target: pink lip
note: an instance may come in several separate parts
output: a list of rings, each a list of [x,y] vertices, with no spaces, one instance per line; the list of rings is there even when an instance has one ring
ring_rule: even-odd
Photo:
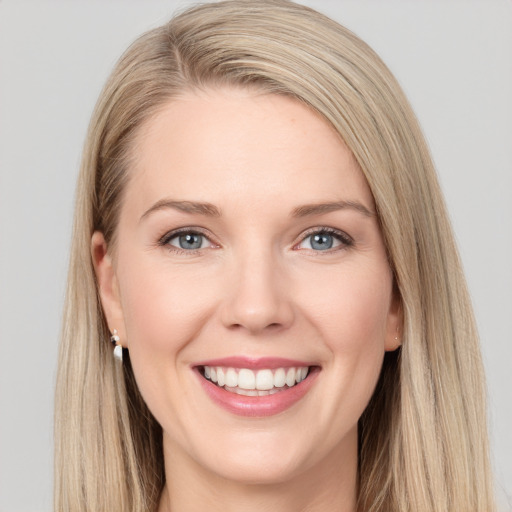
[[[302,399],[310,389],[314,383],[320,371],[319,367],[312,367],[307,378],[298,384],[292,387],[271,395],[253,397],[241,395],[227,391],[208,380],[201,375],[198,364],[194,369],[204,390],[211,400],[218,405],[228,411],[239,416],[254,417],[265,417],[275,415],[291,407]],[[227,360],[222,360],[221,364],[211,364],[213,361],[207,364],[213,366],[226,366],[247,368],[248,366],[229,364],[225,364]],[[309,366],[304,363],[290,366]],[[254,368],[254,366],[249,366],[249,368]],[[268,365],[263,367],[270,368]]]
[[[204,361],[194,364],[195,367],[202,366],[216,366],[221,367],[244,368],[255,370],[260,369],[271,369],[291,367],[303,367],[312,366],[312,362],[307,362],[283,358],[268,357],[258,358],[252,358],[244,356],[235,356],[230,357]]]

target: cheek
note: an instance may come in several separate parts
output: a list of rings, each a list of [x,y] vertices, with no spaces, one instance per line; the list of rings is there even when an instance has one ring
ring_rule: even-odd
[[[379,346],[383,349],[387,331],[388,318],[391,306],[392,284],[391,274],[387,265],[373,266],[358,268],[348,265],[337,272],[332,272],[323,279],[317,279],[314,286],[308,288],[308,298],[304,308],[304,314],[309,316],[311,322],[316,325],[318,329],[323,331],[325,337],[333,351],[341,350],[351,352],[355,354],[368,348]]]
[[[197,335],[212,310],[212,297],[206,293],[199,293],[204,286],[201,279],[191,281],[190,272],[180,272],[167,268],[147,259],[134,257],[119,259],[119,280],[127,343],[133,370],[138,387],[146,403],[158,421],[164,425],[172,417],[173,431],[174,435],[182,439],[186,438],[186,429],[182,421],[180,413],[184,406],[182,402],[192,398],[187,397],[188,390],[183,379],[186,362],[182,356],[184,350]],[[177,389],[181,390],[179,394],[175,393]]]
[[[349,417],[356,422],[365,408],[372,394],[379,376],[385,350],[385,343],[388,327],[388,317],[391,304],[392,285],[390,271],[384,266],[375,270],[360,271],[353,267],[332,275],[332,279],[323,286],[316,286],[310,296],[309,321],[319,332],[329,352],[326,363],[326,369],[333,370],[326,373],[330,380],[327,393],[332,401],[337,404],[337,408],[344,417],[343,422]]]
[[[123,284],[121,292],[123,310],[128,342],[130,350],[138,350],[139,345],[158,351],[177,351],[192,338],[201,325],[212,305],[205,286],[205,293],[200,293],[202,287],[199,280],[190,279],[190,274],[185,278],[182,273],[159,268],[154,265],[146,265],[142,262],[139,264],[127,265],[120,279]]]

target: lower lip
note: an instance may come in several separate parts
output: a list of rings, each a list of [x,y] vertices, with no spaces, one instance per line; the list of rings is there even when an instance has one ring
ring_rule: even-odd
[[[255,417],[263,417],[275,415],[286,410],[302,399],[310,389],[314,383],[319,372],[319,368],[313,368],[306,379],[292,387],[271,395],[253,397],[241,395],[227,391],[204,378],[196,367],[196,372],[203,388],[212,401],[229,412],[240,416]]]

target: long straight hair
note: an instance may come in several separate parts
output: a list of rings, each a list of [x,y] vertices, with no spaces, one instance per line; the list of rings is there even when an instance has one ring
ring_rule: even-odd
[[[197,6],[182,13],[163,26],[141,36],[120,59],[101,94],[89,127],[78,184],[66,304],[64,315],[56,395],[55,509],[60,512],[84,512],[94,510],[155,511],[165,481],[161,429],[141,399],[126,352],[123,366],[114,363],[90,254],[90,243],[93,230],[101,230],[110,248],[114,247],[122,194],[130,177],[131,153],[139,127],[173,98],[185,91],[224,86],[249,87],[294,98],[320,114],[339,134],[355,156],[373,194],[403,313],[403,343],[400,350],[386,355],[375,393],[359,422],[358,508],[366,512],[487,512],[494,511],[487,439],[484,379],[474,318],[450,224],[429,152],[414,115],[400,87],[380,58],[353,33],[312,9],[284,0],[231,0]]]

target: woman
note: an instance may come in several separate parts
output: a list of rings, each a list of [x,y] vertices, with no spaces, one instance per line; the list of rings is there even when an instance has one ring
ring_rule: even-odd
[[[313,10],[284,1],[230,1],[196,7],[141,37],[122,57],[100,97],[89,131],[78,188],[74,235],[57,391],[56,436],[56,510],[196,510],[200,508],[250,510],[455,510],[488,511],[493,509],[486,437],[483,377],[474,322],[451,231],[433,167],[416,120],[396,81],[373,51],[350,32]]]

